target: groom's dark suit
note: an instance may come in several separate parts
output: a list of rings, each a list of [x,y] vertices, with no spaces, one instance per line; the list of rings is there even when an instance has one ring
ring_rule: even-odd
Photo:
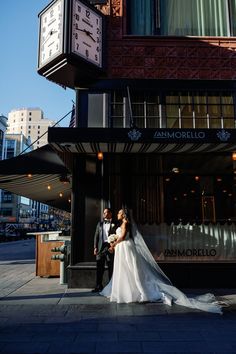
[[[113,268],[114,254],[109,252],[108,250],[109,246],[109,242],[106,242],[107,236],[108,236],[115,233],[115,224],[111,221],[113,220],[105,220],[98,222],[95,233],[94,238],[94,246],[97,250],[96,259],[97,264],[96,287],[99,291],[102,290],[103,286],[103,277],[105,269],[105,264],[107,264],[108,268],[108,272],[109,280],[110,280],[112,276]],[[105,226],[103,225],[108,224]]]

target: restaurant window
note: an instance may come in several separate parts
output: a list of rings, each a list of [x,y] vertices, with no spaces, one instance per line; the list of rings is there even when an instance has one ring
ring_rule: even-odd
[[[12,209],[10,208],[2,208],[1,211],[1,213],[3,217],[6,216],[12,216]]]
[[[129,127],[133,125],[139,128],[184,128],[189,129],[226,128],[230,129],[235,128],[235,121],[234,116],[235,106],[232,92],[199,92],[185,91],[175,92],[177,91],[162,93],[162,94],[150,92],[140,92],[132,91],[130,95],[130,100],[128,99],[127,94],[119,92],[113,92],[110,97],[110,126],[116,128]]]
[[[2,198],[4,203],[11,203],[13,200],[13,196],[11,192],[4,192],[3,194],[3,198]]]
[[[110,114],[112,118],[111,122],[111,126],[113,126],[115,128],[125,127],[125,121],[127,116],[126,107],[127,107],[126,102],[127,101],[125,97],[124,97],[122,93],[114,91],[111,95],[111,99],[110,97],[111,102],[110,107]]]
[[[128,33],[134,35],[153,35],[176,36],[236,36],[236,25],[234,20],[236,16],[236,0],[151,0],[128,0],[127,5]]]
[[[158,95],[148,94],[142,94],[138,93],[140,94],[133,94],[131,104],[133,121],[135,125],[141,128],[154,128],[159,127],[159,97]]]

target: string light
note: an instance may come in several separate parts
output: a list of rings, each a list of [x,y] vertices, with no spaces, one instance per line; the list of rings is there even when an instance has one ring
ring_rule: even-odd
[[[49,190],[51,190],[51,185],[48,185],[47,188]]]

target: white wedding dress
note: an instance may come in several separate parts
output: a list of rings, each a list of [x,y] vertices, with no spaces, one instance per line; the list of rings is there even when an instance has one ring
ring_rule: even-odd
[[[205,311],[222,314],[222,310],[220,305],[216,300],[213,294],[207,294],[192,298],[189,298],[177,288],[172,285],[170,281],[157,264],[150,252],[146,244],[134,223],[132,223],[132,239],[127,232],[125,239],[116,245],[115,249],[114,266],[112,279],[99,295],[101,295],[109,298],[111,302],[123,303],[140,302],[153,302],[160,301],[170,306],[173,302],[180,305]],[[118,238],[121,234],[120,226],[116,231]]]

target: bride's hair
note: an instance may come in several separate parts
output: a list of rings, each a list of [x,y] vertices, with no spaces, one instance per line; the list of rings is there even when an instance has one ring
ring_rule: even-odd
[[[123,208],[120,209],[123,211],[123,212],[125,220],[127,220],[130,224],[130,217],[128,209],[123,207]]]
[[[130,238],[134,238],[132,236],[131,218],[131,217],[130,213],[128,209],[123,207],[122,210],[124,214],[124,217],[127,222],[127,230],[128,230],[130,234]]]

